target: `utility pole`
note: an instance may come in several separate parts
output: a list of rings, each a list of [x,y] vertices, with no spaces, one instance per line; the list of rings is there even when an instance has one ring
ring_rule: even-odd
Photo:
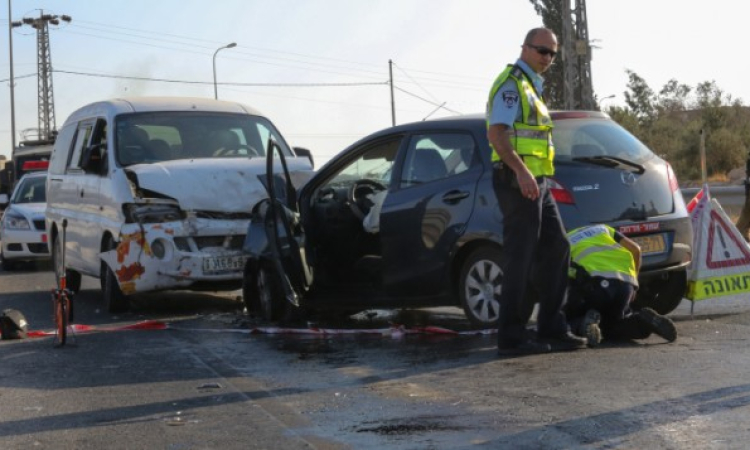
[[[69,16],[65,15],[44,14],[41,9],[38,18],[25,17],[20,21],[10,23],[12,27],[20,27],[24,25],[29,25],[37,31],[37,69],[38,91],[38,141],[54,142],[56,130],[52,76],[51,54],[49,40],[49,24],[57,26],[62,21],[67,23],[73,19]]]
[[[13,51],[12,31],[13,25],[10,19],[12,17],[11,6],[11,0],[8,0],[9,36],[9,55],[10,77],[10,104],[11,126],[11,136],[12,140],[11,155],[12,159],[14,156],[16,146],[15,115],[15,100],[14,96],[15,88],[14,74]]]
[[[574,96],[576,81],[576,63],[574,41],[575,34],[573,30],[572,17],[570,5],[570,0],[562,0],[562,42],[563,84],[563,108],[567,110],[571,110],[575,109],[576,104]]]
[[[564,109],[578,109],[593,110],[596,106],[594,101],[591,66],[591,48],[588,36],[588,30],[585,0],[575,0],[575,8],[571,11],[571,0],[562,0],[562,30],[563,36],[562,55],[564,71],[563,89]]]
[[[576,37],[575,46],[577,59],[578,77],[578,100],[580,109],[593,110],[596,106],[594,101],[592,80],[591,63],[591,47],[588,35],[588,30],[586,8],[586,4],[585,0],[576,0],[575,18],[576,28]]]
[[[392,125],[394,126],[396,125],[395,106],[394,88],[393,75],[393,62],[389,58],[389,73],[390,83],[389,81],[390,87],[391,104],[392,120]]]

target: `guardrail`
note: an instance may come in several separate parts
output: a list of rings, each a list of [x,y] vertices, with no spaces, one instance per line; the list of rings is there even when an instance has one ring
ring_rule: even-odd
[[[734,186],[708,186],[712,197],[718,200],[722,207],[729,216],[739,216],[745,201],[745,185]],[[698,187],[694,188],[686,188],[680,190],[686,203],[690,201],[698,192],[701,188]]]

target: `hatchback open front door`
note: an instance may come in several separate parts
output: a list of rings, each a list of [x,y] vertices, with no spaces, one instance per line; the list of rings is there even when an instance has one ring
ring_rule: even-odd
[[[305,252],[305,235],[300,220],[296,189],[294,188],[285,158],[279,146],[270,138],[266,154],[267,160],[264,184],[268,194],[268,199],[262,202],[250,225],[244,248],[250,255],[246,268],[243,290],[243,296],[249,309],[256,311],[260,316],[268,320],[278,320],[287,318],[300,303],[300,298],[307,292],[313,281],[312,269],[308,264]],[[274,173],[274,153],[278,155],[281,174]]]

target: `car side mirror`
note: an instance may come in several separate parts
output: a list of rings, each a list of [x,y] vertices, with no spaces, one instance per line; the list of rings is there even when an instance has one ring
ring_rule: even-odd
[[[81,168],[85,171],[99,173],[102,168],[104,163],[103,159],[106,151],[106,143],[99,143],[87,147],[84,151],[81,162]]]
[[[306,156],[310,161],[312,168],[314,168],[314,160],[312,154],[312,152],[308,149],[300,147],[294,147],[293,149],[296,155],[299,156]]]
[[[0,206],[1,206],[5,207],[9,202],[9,198],[7,194],[3,193],[1,194],[0,195]]]

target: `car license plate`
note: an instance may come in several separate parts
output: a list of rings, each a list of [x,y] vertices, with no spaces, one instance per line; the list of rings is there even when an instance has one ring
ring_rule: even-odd
[[[664,236],[663,234],[655,234],[653,235],[639,236],[629,238],[637,243],[640,247],[643,255],[662,253],[666,251],[666,246]]]
[[[232,271],[243,270],[246,260],[246,256],[238,255],[237,256],[207,257],[203,259],[203,269],[204,273],[230,272]]]

